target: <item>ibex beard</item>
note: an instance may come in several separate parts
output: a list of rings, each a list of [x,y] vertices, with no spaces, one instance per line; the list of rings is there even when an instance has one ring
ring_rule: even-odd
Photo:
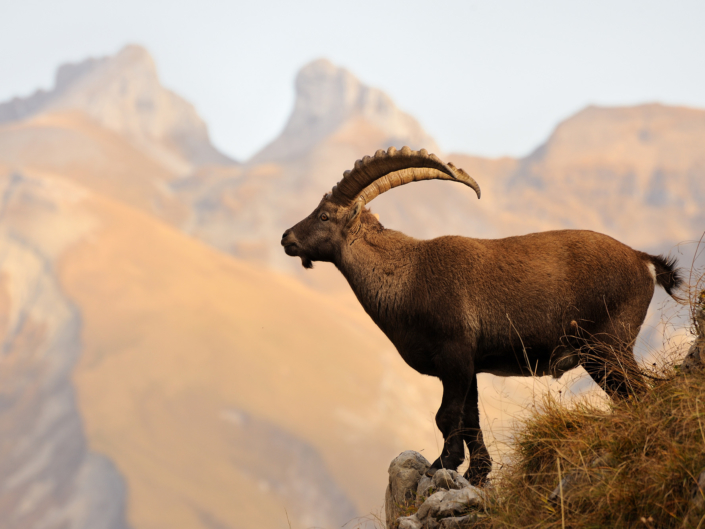
[[[612,398],[627,398],[634,390],[639,371],[632,348],[657,284],[671,294],[682,283],[673,260],[636,251],[606,235],[584,230],[560,230],[494,240],[447,236],[420,241],[384,227],[365,206],[381,193],[410,182],[434,179],[461,183],[473,189],[480,199],[480,186],[466,172],[424,151],[390,148],[358,161],[309,216],[284,233],[281,242],[288,256],[298,256],[306,269],[315,261],[333,262],[344,276],[366,312],[391,341],[407,364],[422,374],[440,378],[444,394],[435,420],[444,438],[443,450],[428,471],[430,476],[440,468],[455,469],[465,460],[463,442],[469,450],[470,464],[465,476],[475,486],[483,483],[491,469],[491,461],[482,437],[478,405],[477,373],[488,373],[500,376],[560,375],[580,364]]]

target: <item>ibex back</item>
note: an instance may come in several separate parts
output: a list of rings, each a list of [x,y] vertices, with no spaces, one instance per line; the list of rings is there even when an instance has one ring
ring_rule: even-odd
[[[421,241],[384,227],[364,206],[386,190],[414,181],[437,179],[458,182],[471,187],[480,198],[480,186],[465,172],[423,150],[416,152],[406,147],[398,152],[394,147],[358,161],[309,216],[284,233],[281,243],[288,255],[301,257],[303,266],[311,269],[313,261],[333,262],[347,280],[364,309],[395,346],[405,361],[418,372],[440,378],[444,396],[435,420],[444,437],[444,449],[429,470],[430,475],[440,468],[456,469],[464,460],[464,441],[472,458],[466,476],[474,485],[483,483],[492,466],[480,429],[476,374],[487,373],[503,376],[560,375],[580,364],[611,397],[624,397],[634,390],[629,378],[640,376],[631,350],[657,284],[670,293],[682,282],[671,260],[639,252],[601,233],[575,230],[554,231],[494,240],[447,236]]]

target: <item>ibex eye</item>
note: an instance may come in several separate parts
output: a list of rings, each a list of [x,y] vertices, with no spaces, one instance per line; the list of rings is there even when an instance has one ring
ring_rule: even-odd
[[[329,218],[327,214],[323,213],[320,215],[320,219],[321,221],[325,221],[329,220]]]

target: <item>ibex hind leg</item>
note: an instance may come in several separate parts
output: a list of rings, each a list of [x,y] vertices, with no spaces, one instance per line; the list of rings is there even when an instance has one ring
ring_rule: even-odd
[[[601,330],[594,333],[587,341],[581,352],[582,359],[581,364],[595,382],[614,400],[625,399],[644,390],[644,381],[634,357],[633,349],[638,329],[638,325],[630,325],[616,320]]]

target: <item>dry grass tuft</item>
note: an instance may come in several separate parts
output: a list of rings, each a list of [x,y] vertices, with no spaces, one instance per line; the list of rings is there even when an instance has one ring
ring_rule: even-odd
[[[705,466],[705,373],[694,375],[677,375],[664,382],[656,382],[653,388],[642,396],[616,403],[607,411],[582,402],[569,408],[554,400],[546,399],[542,410],[528,420],[516,439],[517,456],[514,464],[505,469],[498,481],[485,524],[489,527],[680,527],[698,476]],[[558,462],[564,479],[563,510],[559,499],[550,502],[549,498],[559,485]]]

